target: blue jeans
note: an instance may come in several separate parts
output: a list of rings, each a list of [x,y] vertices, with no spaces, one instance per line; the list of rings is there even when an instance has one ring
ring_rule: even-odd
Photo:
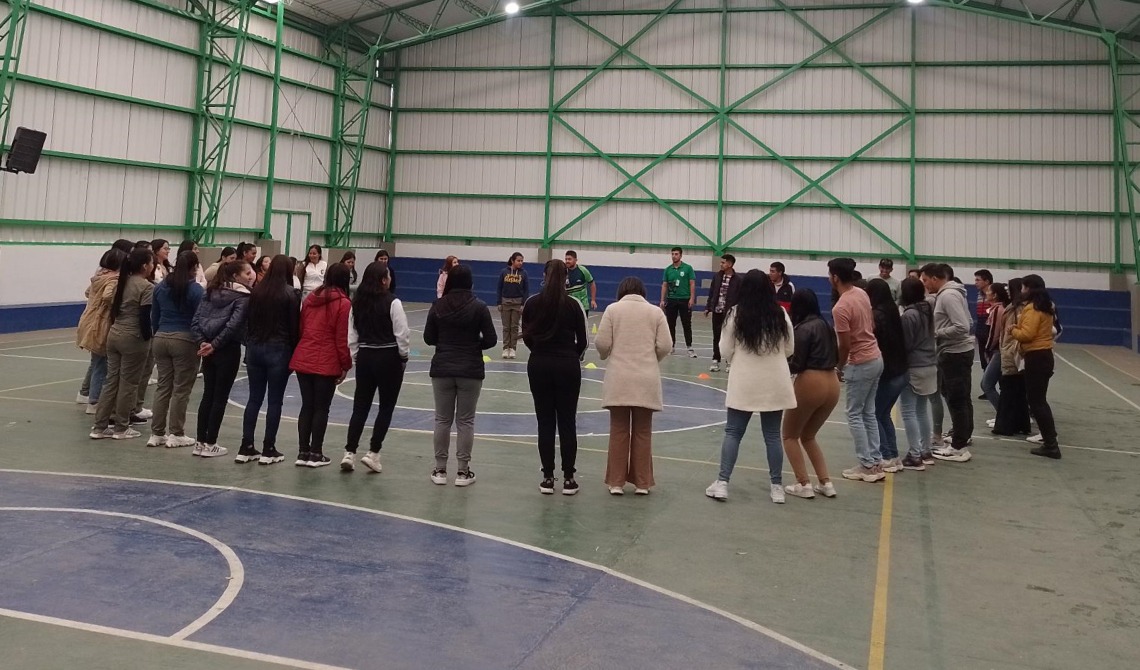
[[[263,444],[265,449],[274,448],[280,423],[284,393],[291,373],[289,365],[293,350],[284,344],[251,344],[246,347],[246,364],[249,386],[249,400],[244,412],[242,446],[252,446],[255,440],[254,436],[259,412],[265,398],[267,387],[269,392],[265,434]]]
[[[996,412],[998,408],[999,400],[998,384],[1002,375],[1001,368],[1001,358],[999,353],[995,353],[989,361],[983,373],[981,384],[981,388],[987,399],[991,404]]]
[[[107,375],[107,357],[104,355],[100,355],[92,353],[90,366],[91,368],[91,377],[89,391],[88,395],[89,403],[93,405],[97,404]]]
[[[909,446],[907,455],[918,459],[923,454],[931,451],[932,424],[931,409],[931,401],[940,402],[939,395],[921,396],[915,394],[908,382],[903,388],[899,398],[900,412],[904,424]]]
[[[860,464],[868,468],[878,466],[881,461],[879,429],[875,411],[875,401],[881,375],[884,368],[882,358],[856,365],[848,364],[844,369],[844,378],[846,385],[846,415]]]
[[[881,457],[885,460],[897,458],[898,454],[896,431],[891,415],[893,409],[903,388],[909,385],[909,375],[905,373],[892,378],[880,381],[875,400],[875,412],[880,438],[880,447]]]
[[[753,413],[729,408],[727,412],[727,420],[722,448],[719,480],[728,482],[738,457],[739,447]],[[782,410],[760,412],[762,433],[766,448],[771,484],[782,485],[783,448],[781,434]]]

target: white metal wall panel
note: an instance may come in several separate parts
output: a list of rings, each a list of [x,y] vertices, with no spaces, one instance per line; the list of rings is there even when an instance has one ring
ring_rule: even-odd
[[[935,158],[959,158],[1029,160],[1112,161],[1112,121],[1110,115],[1006,115],[988,116],[964,114],[919,116],[917,128],[917,151],[920,156]]]
[[[196,21],[176,16],[166,12],[152,10],[141,6],[135,30],[140,34],[145,35],[187,48],[197,49],[199,41],[199,25]],[[84,2],[84,0],[77,0],[82,4],[96,5],[99,3]]]
[[[819,185],[844,203],[852,206],[863,205],[884,205],[909,206],[909,164],[855,162],[840,168]],[[798,194],[810,183],[789,168],[775,161],[754,161],[732,160],[725,163],[725,199],[731,201],[782,202]],[[796,161],[791,164],[813,180],[836,167],[837,163]],[[815,187],[797,197],[796,202],[817,203],[833,203]]]
[[[938,249],[941,255],[974,257],[978,248],[985,248],[987,256],[1003,258],[1082,262],[1112,262],[1112,217],[1063,217],[1034,215],[1016,216],[1003,215],[1000,219],[968,213],[921,213],[916,222],[916,237],[918,246],[923,249]]]
[[[549,88],[548,73],[539,71],[508,72],[410,72],[401,75],[400,106],[408,108],[457,107],[462,108],[502,108],[506,107],[545,108],[548,102]]]
[[[333,105],[333,97],[329,95],[309,89],[305,89],[282,82],[278,104],[278,122],[280,128],[328,136],[332,125]],[[269,104],[272,105],[272,85],[269,89]]]
[[[800,70],[772,84],[740,105],[741,110],[757,109],[776,110],[800,109],[807,110],[848,109],[901,109],[902,105],[867,77],[850,68],[818,68]],[[766,69],[762,70],[733,70],[728,73],[726,86],[730,105],[774,79],[782,71]],[[887,68],[873,68],[868,71],[880,84],[905,103],[910,97],[910,73],[907,68]]]
[[[283,133],[278,135],[275,159],[275,176],[281,179],[303,181],[315,184],[327,184],[329,179],[328,166],[330,155],[330,143]]]
[[[734,117],[738,124],[783,156],[850,156],[904,118],[903,114],[881,115],[811,115],[745,115]],[[876,145],[878,156],[909,156],[909,133],[904,124]],[[731,140],[734,146],[754,143],[731,126],[726,136],[726,144]]]
[[[381,152],[365,150],[362,157],[359,184],[360,189],[386,190],[387,184],[388,155]]]
[[[456,151],[474,150],[495,151],[546,151],[547,114],[500,114],[400,113],[398,123],[398,137],[397,142],[399,150],[433,150]]]
[[[422,155],[415,155],[402,158],[397,173],[397,190],[431,193],[534,195],[543,195],[545,186],[545,161],[540,158],[489,157]]]
[[[734,246],[745,248],[803,250],[838,252],[870,253],[888,255],[897,254],[896,250],[847,212],[835,209],[789,207],[773,215],[762,224],[742,237]],[[863,210],[858,213],[890,238],[899,241],[906,240],[909,229],[909,215],[905,212],[874,210]],[[724,228],[726,240],[733,237],[770,212],[771,207],[725,207]]]
[[[264,130],[235,125],[232,130],[226,167],[226,172],[231,174],[265,176],[268,156],[269,132]]]
[[[259,230],[263,226],[266,184],[262,182],[230,178],[223,181],[218,220],[219,227]],[[275,206],[277,206],[278,198],[275,187]],[[282,189],[287,190],[283,184]]]
[[[705,242],[696,234],[658,204],[652,202],[642,203],[623,203],[607,203],[590,213],[560,239],[567,243],[576,240],[598,241],[631,244],[675,244],[683,246],[704,246]],[[677,205],[674,209],[707,237],[715,238],[716,222],[715,206]],[[575,218],[588,208],[591,203],[560,201],[551,205],[551,231],[556,230]]]
[[[707,160],[688,160],[681,158],[671,158],[652,168],[637,179],[641,184],[662,199],[693,200],[716,200],[716,162]],[[629,178],[600,158],[557,158],[553,161],[551,190],[554,195],[603,197],[624,184]],[[646,159],[619,159],[618,163],[631,175],[637,175],[650,161]],[[617,193],[617,197],[650,198],[647,194],[634,183]],[[544,183],[538,181],[538,194],[543,194]],[[541,158],[538,162],[539,176],[543,175]]]
[[[1112,81],[1107,66],[1067,66],[970,67],[949,67],[924,70],[917,86],[917,104],[919,108],[991,109],[1104,110],[1112,108]]]
[[[567,113],[561,117],[605,153],[664,153],[703,126],[709,125],[702,133],[715,133],[715,123],[709,124],[711,114],[678,114],[644,115],[593,113],[588,114]],[[584,144],[565,129],[555,125],[554,140],[554,151],[583,151]]]
[[[327,218],[328,192],[322,189],[302,186],[279,184],[274,187],[273,209],[309,212],[312,217],[312,231],[318,231],[326,230],[325,222]],[[256,214],[257,228],[262,224],[264,211],[260,209]],[[314,238],[314,242],[321,243],[319,238]],[[298,219],[294,219],[294,225],[297,225]],[[260,201],[263,207],[264,198]]]
[[[719,14],[668,15],[631,46],[630,50],[653,65],[718,64],[720,57],[720,26],[721,18]],[[688,3],[682,3],[683,8]]]
[[[422,197],[397,197],[394,202],[394,233],[422,235],[466,236],[534,239],[541,238],[544,206],[543,201],[478,200]]]
[[[925,164],[918,167],[916,182],[916,200],[924,206],[1008,209],[1033,209],[1063,211],[1112,211],[1112,168],[941,164]]]
[[[641,70],[604,70],[580,88],[564,103],[563,108],[570,110],[577,108],[635,109],[705,109],[709,107],[675,84],[652,72]],[[719,72],[712,70],[694,70],[690,71],[670,71],[669,75],[715,105],[719,97]],[[588,73],[579,70],[556,72],[555,83],[555,100],[560,100],[580,83]],[[535,73],[541,76],[541,85],[535,84],[532,103],[524,106],[545,108],[548,100],[548,73]]]
[[[401,66],[430,66],[447,67],[456,65],[457,54],[462,54],[463,65],[486,66],[546,65],[549,61],[549,17],[518,17],[511,20],[493,24],[482,29],[464,33],[409,48],[401,54]]]
[[[386,208],[386,197],[378,195],[362,193],[357,195],[353,224],[353,240],[355,244],[359,244],[358,235],[383,234],[385,228],[384,219]],[[371,258],[359,259],[365,267],[371,262]]]
[[[919,36],[918,53],[920,60],[965,61],[990,60],[1102,60],[1106,58],[1105,47],[1098,39],[1062,31],[1055,31],[985,16],[955,11],[917,11]]]
[[[286,26],[283,31],[283,44],[288,47],[295,49],[316,57],[322,57],[323,51],[320,38],[309,33],[293,28]]]

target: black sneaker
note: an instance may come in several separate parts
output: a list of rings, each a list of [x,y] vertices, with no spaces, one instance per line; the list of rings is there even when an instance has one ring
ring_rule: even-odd
[[[573,478],[566,478],[564,481],[562,493],[564,495],[574,495],[579,491],[579,486]]]
[[[331,464],[331,460],[321,452],[311,452],[309,455],[309,459],[306,465],[311,468],[317,468]]]
[[[902,467],[905,470],[920,471],[924,471],[926,467],[921,457],[911,456],[909,454],[903,458]]]
[[[310,456],[309,452],[300,452],[295,462],[295,466],[304,467],[308,466],[308,463]]]
[[[922,452],[921,460],[924,465],[934,465],[936,462],[932,451]]]
[[[235,463],[245,463],[258,461],[261,455],[252,444],[250,444],[241,446],[238,453],[235,458]]]
[[[545,494],[553,494],[555,489],[555,482],[552,477],[548,477],[543,479],[539,487],[540,493]]]
[[[129,418],[130,425],[141,425],[148,424],[149,420],[132,413]]]
[[[1030,450],[1030,454],[1058,460],[1062,458],[1061,452],[1057,446],[1052,448],[1041,446],[1043,447],[1037,447]]]
[[[259,460],[259,464],[266,465],[278,463],[284,461],[285,456],[270,445],[264,448]]]

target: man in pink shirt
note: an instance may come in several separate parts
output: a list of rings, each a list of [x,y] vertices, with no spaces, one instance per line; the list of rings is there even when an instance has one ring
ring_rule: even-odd
[[[869,298],[863,290],[853,285],[855,278],[855,261],[848,258],[837,258],[828,262],[829,279],[839,298],[831,310],[838,341],[838,364],[846,386],[846,414],[859,462],[855,467],[843,471],[844,478],[867,482],[878,482],[886,477],[881,465],[880,439],[875,411],[875,399],[879,381],[883,371],[883,362],[873,330],[873,317]]]

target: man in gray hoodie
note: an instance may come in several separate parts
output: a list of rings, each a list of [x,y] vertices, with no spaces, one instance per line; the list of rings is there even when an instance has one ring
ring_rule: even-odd
[[[973,432],[973,411],[971,395],[971,376],[974,354],[974,342],[970,334],[971,316],[964,285],[951,280],[952,274],[947,265],[931,263],[921,269],[921,279],[928,292],[936,296],[933,318],[935,331],[938,364],[941,380],[940,391],[946,402],[952,422],[952,445],[933,450],[936,459],[954,462],[965,462],[972,458],[967,446]]]

